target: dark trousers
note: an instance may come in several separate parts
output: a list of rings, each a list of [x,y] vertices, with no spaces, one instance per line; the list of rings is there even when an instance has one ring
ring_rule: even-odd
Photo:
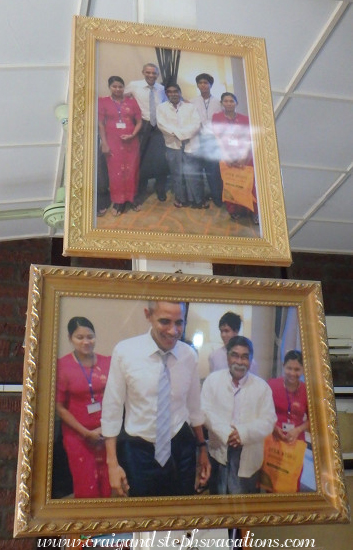
[[[166,156],[173,184],[175,199],[180,202],[185,204],[190,203],[199,204],[199,205],[204,203],[204,193],[203,182],[200,177],[199,161],[197,157],[190,153],[186,153],[181,149],[174,149],[167,147],[166,150]]]
[[[220,172],[219,163],[220,154],[217,142],[214,136],[210,135],[200,135],[200,146],[198,154],[200,163],[201,170],[204,170],[212,199],[216,206],[222,206],[222,199],[223,183]]]
[[[165,192],[165,186],[167,178],[169,172],[167,163],[165,157],[165,143],[163,135],[156,125],[154,128],[148,121],[143,120],[142,128],[139,133],[140,147],[140,170],[138,191],[135,202],[142,204],[146,197],[148,179],[155,179],[155,190],[157,194]]]
[[[118,457],[120,465],[125,470],[130,487],[129,496],[161,496],[190,495],[194,494],[194,488],[196,473],[196,444],[194,435],[189,425],[185,423],[171,442],[171,456],[163,468],[154,458],[155,446],[139,437],[133,437],[125,434],[123,440],[118,442]]]

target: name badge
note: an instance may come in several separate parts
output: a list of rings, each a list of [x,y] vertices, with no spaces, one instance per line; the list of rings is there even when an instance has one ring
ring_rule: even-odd
[[[232,138],[228,139],[228,144],[231,146],[238,146],[238,139],[230,139]]]
[[[89,415],[90,414],[95,413],[101,411],[101,403],[99,402],[95,402],[87,405],[87,410]]]
[[[294,429],[294,424],[290,423],[283,422],[282,424],[282,428],[283,432],[287,433]]]
[[[116,128],[119,129],[126,129],[126,123],[122,122],[118,122],[117,124],[116,122]]]

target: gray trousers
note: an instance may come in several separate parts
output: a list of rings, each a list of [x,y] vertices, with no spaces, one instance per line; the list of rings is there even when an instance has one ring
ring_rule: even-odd
[[[243,477],[239,477],[238,473],[242,448],[241,446],[234,448],[232,447],[228,447],[228,458],[226,466],[220,463],[211,457],[211,462],[212,470],[210,482],[210,490],[211,494],[248,494],[260,492],[257,486],[260,471],[256,471],[251,477],[247,478]]]
[[[204,187],[199,164],[199,159],[192,154],[186,153],[181,149],[173,149],[166,147],[166,157],[174,187],[175,199],[182,203],[189,203],[202,204],[204,201]]]

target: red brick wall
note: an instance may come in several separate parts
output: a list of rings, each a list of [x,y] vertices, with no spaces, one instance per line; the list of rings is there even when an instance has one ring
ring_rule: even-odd
[[[34,239],[0,243],[0,383],[22,383],[23,350],[22,346],[25,329],[25,316],[27,305],[28,274],[30,264],[68,265],[115,269],[131,269],[131,262],[127,260],[109,260],[74,258],[65,258],[61,256],[62,244],[61,239]],[[327,314],[353,315],[353,256],[308,254],[294,253],[293,265],[289,268],[226,265],[214,264],[214,275],[322,280],[325,309]],[[1,394],[0,399],[0,499],[1,503],[0,522],[0,540],[0,548],[25,550],[36,548],[36,541],[32,539],[11,540],[13,528],[15,484],[18,444],[18,429],[20,413],[20,394]]]
[[[27,305],[29,270],[30,264],[63,265],[69,265],[106,268],[111,269],[131,269],[131,262],[123,260],[103,260],[75,258],[71,259],[62,257],[62,239],[31,239],[19,241],[0,242],[0,383],[10,383],[21,384],[23,368],[23,346]],[[18,447],[18,432],[21,404],[21,394],[0,394],[0,549],[5,548],[23,550],[37,548],[36,539],[24,539],[12,540],[14,513],[17,459]]]
[[[51,239],[37,239],[31,240],[15,241],[0,243],[0,383],[22,383],[23,357],[23,344],[25,328],[25,317],[27,305],[29,267],[31,263],[48,264],[51,260]],[[17,458],[18,448],[18,433],[21,405],[21,394],[0,394],[0,498],[1,504],[0,527],[0,539],[8,539],[12,538],[14,512]],[[32,539],[22,540],[0,540],[0,548],[11,548],[24,550],[36,548],[36,541]]]

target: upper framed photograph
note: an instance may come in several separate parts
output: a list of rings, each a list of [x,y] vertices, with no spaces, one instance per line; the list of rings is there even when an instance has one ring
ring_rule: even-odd
[[[156,531],[223,528],[248,526],[348,522],[349,514],[339,440],[320,284],[308,281],[291,281],[31,266],[27,321],[15,520],[15,537]]]
[[[74,18],[72,50],[67,168],[67,200],[64,243],[64,254],[81,256],[139,258],[267,265],[290,265],[291,260],[267,61],[264,39],[148,25],[78,16]]]

